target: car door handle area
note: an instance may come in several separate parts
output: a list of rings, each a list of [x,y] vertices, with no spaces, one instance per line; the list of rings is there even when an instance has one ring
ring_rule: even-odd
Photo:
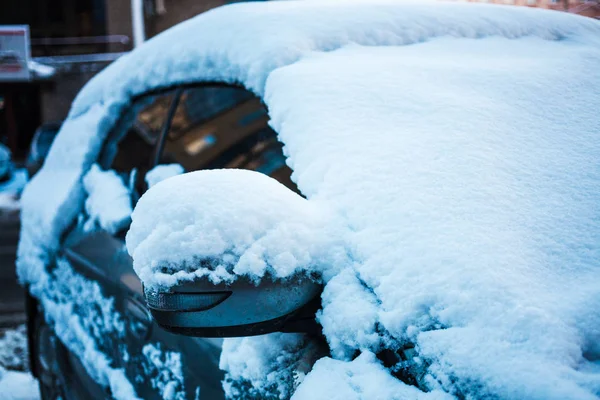
[[[150,337],[153,321],[149,311],[142,299],[138,299],[130,296],[124,299],[124,310],[126,314],[125,316],[128,323],[127,329],[134,340],[146,341]]]
[[[65,257],[71,266],[78,272],[89,278],[94,279],[106,279],[105,271],[84,257],[74,250],[69,248],[62,250]]]

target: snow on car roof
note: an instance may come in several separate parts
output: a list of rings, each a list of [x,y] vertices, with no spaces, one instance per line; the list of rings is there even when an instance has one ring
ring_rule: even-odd
[[[599,104],[598,68],[600,24],[590,19],[555,12],[489,5],[385,2],[367,3],[274,2],[231,5],[200,15],[160,35],[99,73],[79,94],[41,171],[26,188],[23,198],[23,227],[17,264],[21,281],[29,283],[33,294],[41,297],[47,276],[43,268],[57,248],[60,235],[83,205],[82,178],[96,158],[107,133],[136,95],[181,83],[216,81],[241,84],[264,97],[293,169],[295,181],[311,202],[319,202],[344,219],[348,227],[347,247],[355,263],[330,279],[324,293],[324,308],[319,318],[336,357],[344,360],[356,348],[375,351],[380,347],[415,342],[419,356],[429,366],[424,381],[427,388],[463,395],[515,398],[592,398],[600,392],[597,368],[600,317],[598,299],[598,202],[593,189],[598,187],[598,123],[592,105]],[[306,383],[361,388],[360,376],[341,373],[324,382],[312,373]],[[356,291],[336,290],[351,285]]]

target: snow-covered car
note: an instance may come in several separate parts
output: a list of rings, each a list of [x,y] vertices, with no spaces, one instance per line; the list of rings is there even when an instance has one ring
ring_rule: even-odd
[[[24,191],[17,271],[30,296],[28,306],[31,362],[45,398],[183,399],[188,398],[401,399],[592,399],[600,397],[600,121],[596,115],[600,92],[600,48],[600,22],[566,13],[515,7],[459,3],[372,1],[328,2],[288,1],[229,5],[195,17],[154,38],[100,72],[78,95],[42,167]]]
[[[6,180],[10,178],[11,172],[13,167],[11,159],[11,152],[7,147],[0,143],[0,182]]]

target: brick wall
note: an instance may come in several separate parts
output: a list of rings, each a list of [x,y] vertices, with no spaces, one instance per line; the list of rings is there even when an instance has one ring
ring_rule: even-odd
[[[600,2],[596,1],[576,0],[466,0],[470,2],[474,2],[500,4],[510,5],[525,6],[562,11],[566,11],[593,18],[600,18]]]

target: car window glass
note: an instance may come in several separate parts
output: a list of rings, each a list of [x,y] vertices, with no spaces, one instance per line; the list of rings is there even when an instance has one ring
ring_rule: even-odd
[[[266,108],[255,95],[244,89],[231,86],[197,86],[183,90],[168,133],[160,160],[160,164],[180,164],[186,172],[202,169],[235,168],[255,170],[273,177],[293,190],[297,191],[295,184],[290,180],[292,170],[286,165],[281,143],[277,139],[277,135],[268,125],[268,116]]]
[[[110,169],[114,170],[127,181],[139,197],[145,190],[145,175],[153,166],[153,160],[157,142],[166,119],[169,107],[174,97],[174,91],[141,97],[136,100],[118,128],[116,135],[121,137],[113,137],[112,144],[113,148],[108,157],[111,161],[108,165]]]
[[[88,197],[85,204],[96,204],[95,210],[101,212],[105,210],[112,211],[115,199],[123,200],[123,189],[131,199],[131,210],[147,186],[145,178],[146,174],[154,165],[155,152],[160,135],[166,122],[169,107],[175,97],[175,92],[171,90],[160,93],[151,94],[139,97],[135,100],[110,133],[98,161],[98,165],[91,168],[99,168],[96,175],[103,178],[94,180],[103,186],[102,190],[96,190],[99,194],[92,199],[92,193],[87,189]],[[97,226],[110,232],[101,222],[109,221],[113,215],[107,216],[97,212],[91,213],[87,206],[85,212],[78,223],[88,228]],[[122,214],[118,220],[116,236],[123,236],[128,227],[118,221],[125,221],[127,216]],[[92,183],[91,177],[88,181],[90,188],[96,187]],[[120,179],[120,184],[116,184],[115,179]],[[120,210],[125,210],[124,205]],[[101,204],[107,202],[112,204]]]

